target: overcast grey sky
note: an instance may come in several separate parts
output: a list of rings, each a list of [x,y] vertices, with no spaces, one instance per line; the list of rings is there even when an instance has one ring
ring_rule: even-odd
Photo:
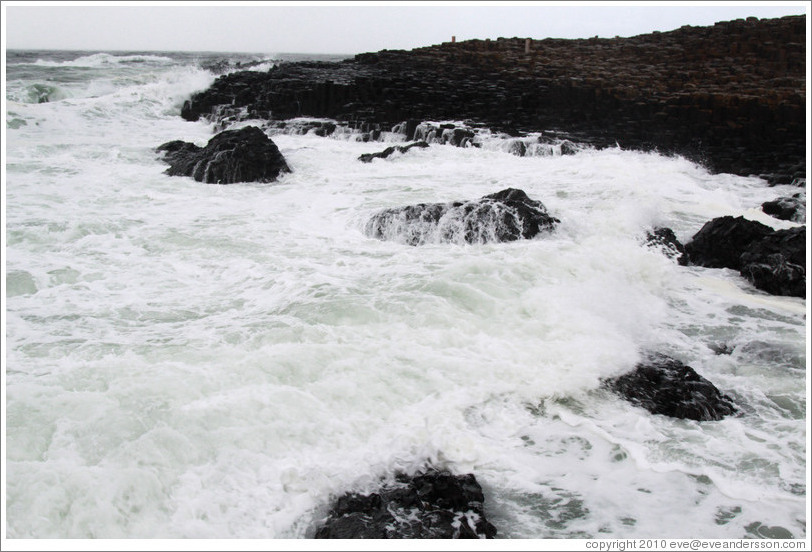
[[[454,34],[458,40],[506,37],[571,38],[630,36],[655,31],[669,31],[684,25],[697,26],[751,16],[766,18],[807,13],[807,2],[638,3],[623,5],[606,2],[574,2],[569,4],[540,2],[488,3],[376,2],[337,3],[333,2],[255,2],[250,5],[153,2],[124,3],[100,2],[89,5],[45,4],[34,2],[4,2],[4,35],[8,49],[155,50],[255,52],[260,53],[329,53],[350,54],[387,49],[408,49],[449,41]]]

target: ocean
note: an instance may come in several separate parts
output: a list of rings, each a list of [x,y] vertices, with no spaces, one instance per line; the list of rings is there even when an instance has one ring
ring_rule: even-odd
[[[761,178],[712,173],[685,158],[648,152],[582,147],[573,156],[545,147],[522,157],[511,154],[512,138],[483,132],[480,149],[438,144],[364,164],[357,157],[403,142],[403,137],[388,131],[375,143],[348,129],[328,136],[267,129],[294,172],[268,184],[211,185],[169,175],[154,148],[176,138],[204,145],[214,132],[214,124],[180,119],[182,102],[237,64],[263,72],[281,60],[340,59],[345,56],[257,55],[220,53],[9,51],[7,57],[5,155],[5,509],[7,538],[298,539],[312,537],[334,498],[348,491],[373,492],[382,480],[427,465],[476,476],[484,491],[486,516],[503,539],[668,538],[806,538],[807,517],[807,342],[805,299],[764,294],[733,270],[683,266],[644,243],[647,230],[666,225],[685,243],[711,218],[740,215],[778,229],[800,225],[763,214],[760,203],[799,191],[792,186],[769,187]],[[524,241],[479,244],[431,242],[420,246],[368,237],[364,225],[380,209],[418,203],[474,199],[512,186],[541,201],[560,222],[555,231]],[[663,352],[688,364],[732,398],[740,413],[717,422],[697,422],[651,414],[609,392],[600,382],[631,370],[647,351]]]

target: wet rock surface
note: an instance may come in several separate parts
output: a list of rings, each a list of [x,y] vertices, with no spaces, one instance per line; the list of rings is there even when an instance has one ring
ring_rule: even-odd
[[[398,474],[394,484],[382,487],[378,492],[367,495],[348,493],[338,498],[333,505],[328,518],[315,534],[316,539],[403,539],[426,538],[445,539],[468,538],[493,538],[496,534],[496,528],[486,520],[484,512],[484,495],[473,474],[456,475],[431,469],[413,476]]]
[[[780,197],[775,200],[769,201],[762,204],[762,211],[781,220],[786,220],[796,222],[804,222],[806,215],[806,196],[805,192],[800,192],[788,197]]]
[[[671,228],[663,227],[657,227],[646,233],[646,242],[648,246],[659,249],[667,256],[677,261],[679,264],[684,266],[688,264],[688,259],[683,244],[679,241]]]
[[[751,281],[755,287],[773,295],[806,297],[806,282],[805,277],[806,257],[805,252],[806,226],[775,231],[750,245],[741,256],[741,274]]]
[[[366,225],[366,234],[379,239],[399,241],[411,245],[420,245],[431,242],[481,243],[514,241],[520,239],[530,239],[542,232],[552,230],[559,220],[549,215],[545,206],[539,201],[531,199],[521,190],[510,188],[472,201],[460,201],[444,203],[419,204],[383,210],[375,214]]]
[[[448,43],[407,51],[384,51],[361,54],[338,63],[314,62],[282,63],[267,73],[239,72],[220,77],[209,89],[192,97],[182,108],[182,117],[191,120],[222,117],[222,110],[244,110],[248,116],[276,120],[302,116],[323,117],[373,126],[387,131],[408,121],[470,120],[513,134],[556,129],[569,132],[578,142],[682,154],[706,164],[712,171],[761,176],[773,184],[805,183],[805,15],[779,18],[736,20],[705,27],[684,26],[673,31],[626,38],[565,40],[557,39],[531,40],[526,54],[524,38],[505,38]],[[404,126],[406,140],[419,140],[416,123]]]
[[[644,408],[652,413],[683,419],[690,419],[700,421],[712,421],[719,420],[737,411],[730,398],[724,395],[708,380],[696,373],[694,369],[677,360],[662,354],[649,354],[632,372],[604,382],[607,387],[635,405]]]
[[[758,222],[738,217],[725,216],[707,222],[685,247],[691,264],[714,268],[728,268],[737,270],[759,289],[775,295],[805,297],[806,226],[783,230],[775,230]]]
[[[368,163],[377,158],[387,158],[396,152],[401,153],[405,153],[414,147],[423,148],[429,147],[429,144],[424,141],[418,141],[420,142],[415,142],[406,146],[392,146],[387,148],[380,152],[368,154],[362,154],[358,159],[363,162]]]
[[[726,216],[713,219],[705,224],[692,238],[685,246],[686,251],[692,264],[713,268],[730,268],[739,271],[742,267],[741,256],[750,245],[773,232],[772,228],[758,222],[739,217]]]
[[[240,182],[270,182],[276,180],[281,174],[290,172],[290,168],[274,143],[258,127],[246,127],[241,129],[221,132],[212,138],[204,148],[194,144],[177,140],[163,144],[156,149],[170,166],[165,173],[171,176],[190,176],[201,182],[220,184],[228,184]]]
[[[233,62],[232,60],[225,58],[227,59],[213,59],[201,64],[201,68],[215,74],[223,74],[228,72],[245,70],[265,64],[273,62],[275,60],[268,59],[249,61],[239,61]]]

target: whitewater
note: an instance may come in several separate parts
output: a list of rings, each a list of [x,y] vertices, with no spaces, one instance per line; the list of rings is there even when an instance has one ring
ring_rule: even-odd
[[[548,149],[522,158],[511,153],[509,137],[485,134],[481,149],[438,144],[362,164],[357,157],[404,142],[395,131],[372,143],[350,130],[326,137],[267,129],[293,171],[271,184],[212,185],[167,175],[155,147],[176,138],[204,145],[215,133],[212,122],[186,122],[178,116],[184,100],[214,82],[213,61],[250,63],[260,71],[297,56],[170,53],[9,52],[6,61],[5,190],[5,509],[7,538],[214,538],[295,539],[312,537],[335,497],[349,491],[372,492],[397,471],[413,472],[426,465],[474,475],[482,486],[488,519],[506,539],[659,538],[807,538],[807,307],[804,299],[765,295],[733,270],[683,266],[644,242],[647,230],[669,226],[684,244],[711,218],[740,215],[778,229],[800,225],[761,213],[760,203],[797,192],[797,186],[769,187],[761,178],[716,174],[682,157],[622,150],[581,148],[574,156]],[[510,187],[522,189],[561,221],[555,231],[517,242],[478,244],[429,242],[418,247],[368,237],[364,225],[379,210],[417,203],[475,199]],[[721,421],[699,422],[654,415],[610,393],[600,381],[630,371],[648,350],[665,353],[690,365],[733,399],[740,412]]]

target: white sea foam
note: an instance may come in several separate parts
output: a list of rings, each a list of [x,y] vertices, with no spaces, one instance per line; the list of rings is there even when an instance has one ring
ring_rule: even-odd
[[[460,472],[474,472],[486,492],[486,512],[503,538],[804,536],[805,515],[805,303],[802,299],[766,296],[733,271],[681,266],[640,242],[652,226],[669,225],[684,242],[716,215],[744,215],[780,228],[798,225],[759,216],[755,206],[782,193],[758,179],[711,174],[684,159],[612,149],[565,156],[517,157],[499,148],[459,148],[438,144],[367,164],[356,158],[390,145],[280,133],[273,138],[294,171],[272,184],[207,185],[167,175],[152,148],[173,138],[206,144],[212,125],[182,121],[177,115],[182,101],[214,78],[205,71],[156,69],[104,95],[36,105],[9,102],[9,112],[27,123],[8,130],[6,205],[7,528],[9,537],[271,538],[309,536],[332,495],[350,490],[373,491],[379,478],[430,462]],[[368,238],[363,229],[370,216],[381,209],[417,203],[474,199],[510,187],[522,189],[562,221],[554,232],[514,243],[476,245],[433,243],[418,247]],[[631,369],[644,350],[659,350],[687,362],[736,401],[743,415],[701,424],[652,415],[609,394],[599,382]],[[715,355],[713,343],[729,344],[732,355]]]
[[[171,57],[163,56],[136,54],[138,55],[117,55],[106,53],[97,53],[78,57],[76,59],[59,61],[38,59],[32,64],[41,67],[64,67],[91,68],[133,64],[166,65],[176,63]]]

